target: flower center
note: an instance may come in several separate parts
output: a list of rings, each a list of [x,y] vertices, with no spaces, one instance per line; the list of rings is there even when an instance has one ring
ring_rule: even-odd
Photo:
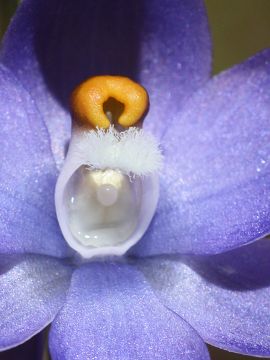
[[[72,137],[67,157],[57,183],[55,196],[57,217],[63,234],[68,244],[84,258],[89,258],[100,256],[122,255],[141,238],[147,229],[156,209],[159,191],[157,171],[160,167],[162,159],[157,141],[151,134],[147,134],[140,128],[133,126],[140,123],[147,110],[148,104],[148,96],[146,92],[141,86],[126,78],[109,76],[99,76],[90,79],[77,87],[72,94],[71,99],[72,111],[74,120]]]
[[[69,182],[67,200],[67,205],[69,213],[69,219],[70,229],[73,235],[82,245],[95,247],[106,246],[113,246],[122,243],[128,239],[134,231],[137,225],[139,208],[141,207],[140,200],[141,183],[137,180],[131,184],[129,177],[112,170],[99,171],[101,170],[89,170],[89,168],[81,167]]]

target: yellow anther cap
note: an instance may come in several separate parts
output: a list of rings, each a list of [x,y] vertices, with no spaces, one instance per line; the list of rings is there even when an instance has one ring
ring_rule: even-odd
[[[118,76],[97,76],[88,79],[75,88],[71,96],[71,106],[74,119],[86,125],[89,125],[94,128],[102,128],[107,129],[112,124],[104,111],[104,105],[110,98],[114,99],[123,105],[123,110],[117,121],[121,126],[126,127],[133,126],[141,120],[148,109],[149,101],[147,92],[143,87],[126,77]]]

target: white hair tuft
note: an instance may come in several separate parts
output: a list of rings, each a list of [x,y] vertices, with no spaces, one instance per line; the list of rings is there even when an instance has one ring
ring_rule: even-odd
[[[136,175],[140,176],[149,175],[161,169],[163,157],[160,150],[158,142],[154,136],[141,129],[135,127],[131,127],[125,131],[119,132],[112,126],[107,130],[101,129],[86,131],[75,144],[75,150],[84,163],[93,169],[117,169],[128,175]]]

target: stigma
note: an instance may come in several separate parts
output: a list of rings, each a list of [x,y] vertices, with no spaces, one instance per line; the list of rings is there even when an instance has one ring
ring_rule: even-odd
[[[162,164],[162,156],[157,139],[151,134],[145,132],[142,128],[142,123],[148,109],[149,103],[148,94],[144,88],[128,78],[117,76],[97,76],[86,80],[75,88],[71,95],[71,112],[73,119],[72,135],[67,156],[57,182],[55,193],[55,199],[57,218],[64,237],[67,242],[79,255],[85,259],[108,256],[122,256],[141,239],[148,227],[156,210],[159,194],[158,173]]]
[[[98,171],[89,173],[89,177],[92,177],[95,183],[96,189],[96,194],[98,202],[103,206],[106,207],[116,204],[118,197],[123,185],[124,177],[121,173],[111,170],[106,170],[104,171]]]

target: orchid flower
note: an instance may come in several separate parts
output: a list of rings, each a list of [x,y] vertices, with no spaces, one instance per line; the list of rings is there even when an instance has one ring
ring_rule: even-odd
[[[0,312],[0,349],[5,350],[21,344],[52,323],[49,336],[49,346],[52,359],[210,359],[205,342],[230,351],[257,356],[270,356],[270,242],[264,238],[270,231],[270,126],[270,51],[266,50],[211,79],[211,44],[203,0],[139,0],[135,1],[49,0],[23,0],[7,32],[2,46],[0,72],[1,163],[0,182],[1,211],[0,216],[1,241]],[[101,75],[114,75],[127,77],[141,84],[149,92],[150,108],[144,120],[144,130],[153,135],[160,145],[163,155],[163,166],[159,174],[159,202],[152,208],[148,223],[134,243],[119,254],[103,251],[105,246],[99,246],[95,256],[84,256],[86,248],[75,250],[58,225],[54,200],[56,182],[69,160],[65,157],[71,136],[70,93],[85,79]]]

